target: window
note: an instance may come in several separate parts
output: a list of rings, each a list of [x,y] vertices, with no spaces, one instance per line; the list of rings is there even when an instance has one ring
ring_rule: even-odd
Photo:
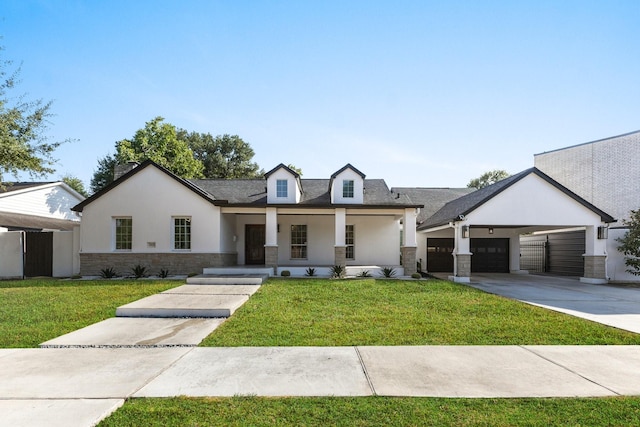
[[[279,198],[287,198],[288,196],[288,182],[289,181],[285,180],[278,179],[276,183],[276,196]]]
[[[343,198],[353,198],[354,196],[354,181],[352,180],[343,180]]]
[[[346,258],[351,260],[355,259],[355,234],[354,225],[346,225],[345,243],[346,245]]]
[[[191,218],[187,217],[175,217],[174,220],[174,250],[191,250]]]
[[[291,259],[307,259],[307,225],[291,225]]]
[[[132,218],[115,218],[115,250],[132,250]]]

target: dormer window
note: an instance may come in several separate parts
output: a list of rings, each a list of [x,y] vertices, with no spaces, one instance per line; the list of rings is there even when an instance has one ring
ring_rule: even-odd
[[[354,180],[343,180],[343,198],[354,198]]]
[[[287,198],[288,196],[288,180],[282,179],[278,179],[276,183],[276,197],[281,198]]]

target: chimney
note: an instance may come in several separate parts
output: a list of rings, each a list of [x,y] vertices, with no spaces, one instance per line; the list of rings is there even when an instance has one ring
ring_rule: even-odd
[[[130,161],[125,164],[117,164],[114,168],[114,181],[118,179],[124,175],[132,170],[140,164],[134,161]]]

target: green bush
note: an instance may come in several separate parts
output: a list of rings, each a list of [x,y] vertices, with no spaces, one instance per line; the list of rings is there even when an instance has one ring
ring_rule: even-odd
[[[291,276],[291,272],[288,270],[283,270],[280,275],[283,277],[289,277]]]

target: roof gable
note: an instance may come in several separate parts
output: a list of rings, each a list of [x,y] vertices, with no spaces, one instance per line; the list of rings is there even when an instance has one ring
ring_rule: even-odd
[[[188,181],[177,176],[165,168],[150,160],[146,160],[136,167],[112,182],[104,188],[83,201],[72,208],[72,210],[79,212],[83,212],[83,208],[101,197],[132,177],[149,167],[155,168],[206,200],[212,203],[216,200],[212,196],[202,189]]]
[[[613,217],[596,207],[534,167],[518,173],[496,183],[466,195],[447,203],[439,210],[418,227],[418,229],[425,229],[446,224],[453,221],[461,220],[466,216],[526,177],[532,174],[537,176],[583,206],[600,216],[603,222],[610,223],[615,221]]]

